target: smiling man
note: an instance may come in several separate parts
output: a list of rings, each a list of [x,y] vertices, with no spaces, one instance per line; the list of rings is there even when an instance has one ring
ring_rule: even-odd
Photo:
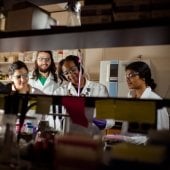
[[[37,54],[35,62],[35,66],[34,70],[30,73],[29,79],[29,83],[31,86],[40,90],[45,94],[48,95],[53,95],[55,90],[59,87],[58,78],[56,73],[56,69],[57,69],[53,59],[52,51],[38,51]],[[52,116],[45,116],[45,120],[49,121],[49,125],[52,127],[54,127],[58,130],[60,130],[60,121],[58,118],[58,116],[54,121]],[[49,110],[49,113],[52,113],[52,105]],[[54,124],[55,122],[55,126]]]
[[[50,51],[38,51],[37,54],[35,62],[35,69],[31,73],[29,79],[29,84],[33,87],[37,88],[44,92],[44,93],[48,95],[52,95],[54,91],[55,90],[59,87],[58,80],[56,72],[56,66],[53,59],[52,52]]]

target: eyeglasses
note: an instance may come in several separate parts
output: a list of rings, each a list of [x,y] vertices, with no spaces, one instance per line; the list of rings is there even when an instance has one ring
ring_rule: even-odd
[[[41,57],[37,58],[37,61],[38,59],[41,63],[43,61],[48,62],[52,59],[48,58],[39,58]]]
[[[63,75],[66,76],[69,74],[76,73],[78,70],[79,69],[75,66],[72,67],[68,70],[63,72]]]
[[[22,79],[20,78],[27,79],[28,79],[28,74],[23,74],[19,75],[13,75],[13,77],[15,77],[17,79]]]
[[[127,79],[132,78],[140,74],[137,72],[132,72],[127,74],[126,73],[126,77]]]

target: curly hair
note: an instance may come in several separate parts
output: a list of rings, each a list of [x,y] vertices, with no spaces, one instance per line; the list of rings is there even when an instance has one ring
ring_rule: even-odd
[[[67,56],[58,63],[58,75],[62,83],[64,80],[68,81],[63,74],[62,67],[63,66],[65,62],[70,61],[72,61],[78,69],[80,71],[81,68],[82,72],[83,75],[84,71],[84,70],[82,66],[81,65],[79,57],[74,55],[69,55]]]

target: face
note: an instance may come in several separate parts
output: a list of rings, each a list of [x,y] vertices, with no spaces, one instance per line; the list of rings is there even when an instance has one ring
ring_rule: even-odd
[[[140,89],[144,87],[145,85],[146,87],[144,79],[142,79],[139,77],[139,73],[132,70],[126,70],[126,78],[127,84],[130,90],[131,89]]]
[[[39,52],[37,58],[37,64],[40,71],[40,72],[44,72],[44,73],[48,72],[49,68],[51,64],[51,59],[50,54],[49,54],[45,52]]]
[[[73,61],[67,61],[63,64],[62,69],[63,75],[64,75],[66,79],[76,85],[78,84],[79,80],[79,71],[77,67]]]
[[[20,68],[22,69],[15,70],[14,74],[10,76],[11,81],[14,83],[16,90],[21,90],[25,88],[26,86],[27,88],[28,80],[28,73],[26,69],[24,68]]]

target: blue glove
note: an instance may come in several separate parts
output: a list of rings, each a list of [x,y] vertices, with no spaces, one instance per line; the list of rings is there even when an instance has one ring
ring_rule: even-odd
[[[94,118],[93,121],[94,124],[101,130],[105,129],[106,125],[106,120],[99,120]]]

